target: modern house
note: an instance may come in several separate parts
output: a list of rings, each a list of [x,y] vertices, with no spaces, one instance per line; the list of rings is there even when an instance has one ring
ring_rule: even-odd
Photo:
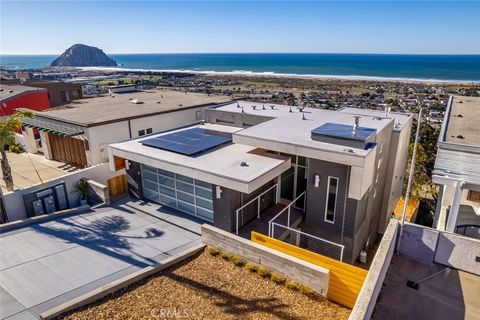
[[[264,105],[243,100],[216,105],[205,110],[205,121],[124,142],[111,144],[108,149],[111,170],[127,169],[130,193],[138,198],[155,202],[198,217],[222,229],[248,237],[253,230],[321,253],[351,263],[383,233],[401,192],[412,121],[411,115],[350,108],[334,111],[275,105]]]
[[[480,239],[480,133],[479,129],[480,117],[480,98],[474,97],[451,96],[449,100],[438,142],[438,149],[432,181],[439,186],[439,193],[436,207],[434,224],[437,229],[461,234]]]
[[[50,107],[47,89],[32,87],[16,84],[8,85],[4,85],[3,80],[0,86],[0,120],[4,117],[8,116],[14,113],[17,108],[23,108],[35,111],[40,111],[48,109]]]
[[[108,161],[107,148],[108,144],[127,140],[151,133],[166,130],[202,119],[204,109],[212,104],[225,101],[223,97],[198,94],[187,94],[175,91],[154,90],[117,94],[95,98],[75,100],[66,105],[36,113],[35,119],[24,119],[23,124],[23,140],[29,153],[42,153],[46,158],[60,161],[81,168]],[[40,134],[36,135],[34,130],[39,130]]]

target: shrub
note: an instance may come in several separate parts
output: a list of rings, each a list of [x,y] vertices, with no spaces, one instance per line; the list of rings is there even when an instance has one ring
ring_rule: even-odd
[[[253,272],[251,273],[257,272],[258,268],[258,266],[252,263],[248,262],[245,265],[245,269],[248,271]]]
[[[267,268],[260,266],[257,270],[257,274],[262,277],[269,277],[271,273],[270,272]]]
[[[225,260],[227,261],[229,260],[231,255],[225,252],[220,252],[220,257]]]
[[[285,282],[285,286],[289,289],[293,290],[297,290],[298,288],[298,284],[295,282],[291,280],[286,280]]]
[[[207,250],[208,253],[212,256],[218,256],[220,253],[221,252],[217,249],[212,247],[208,247]]]
[[[17,143],[15,143],[9,146],[9,150],[10,152],[19,154],[23,152],[24,151],[21,145]]]
[[[275,272],[272,272],[271,275],[271,279],[274,283],[278,284],[282,284],[287,280],[284,277],[279,274]]]
[[[298,290],[299,288],[299,292],[305,295],[310,296],[314,294],[314,291],[309,287],[305,285],[301,284],[300,283]]]
[[[235,265],[239,267],[243,267],[245,264],[246,263],[241,257],[233,255],[233,256],[230,257],[230,261],[235,264]]]

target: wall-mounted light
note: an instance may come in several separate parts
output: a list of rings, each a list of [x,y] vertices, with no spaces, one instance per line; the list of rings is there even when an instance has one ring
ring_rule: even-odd
[[[129,160],[125,160],[125,169],[128,170],[130,169],[130,161]]]
[[[221,195],[223,191],[222,190],[220,186],[216,186],[216,198],[219,199],[221,198]]]
[[[315,187],[318,188],[320,183],[320,177],[319,175],[315,175],[314,184]]]

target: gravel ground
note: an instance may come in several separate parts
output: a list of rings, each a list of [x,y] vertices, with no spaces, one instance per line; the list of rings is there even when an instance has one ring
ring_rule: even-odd
[[[274,284],[271,280],[262,278],[218,257],[213,257],[206,253],[202,253],[198,256],[190,259],[180,265],[148,278],[82,309],[64,316],[65,319],[173,319],[177,318],[196,319],[348,319],[350,310],[326,300],[320,301],[309,297],[280,285]]]

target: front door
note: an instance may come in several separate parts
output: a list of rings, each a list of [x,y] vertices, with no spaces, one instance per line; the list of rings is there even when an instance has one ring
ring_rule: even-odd
[[[300,195],[306,190],[307,182],[307,178],[308,166],[307,161],[305,157],[297,156],[292,156],[292,166],[286,171],[281,174],[280,181],[280,203],[288,204]],[[303,198],[295,203],[295,207],[303,208]]]

